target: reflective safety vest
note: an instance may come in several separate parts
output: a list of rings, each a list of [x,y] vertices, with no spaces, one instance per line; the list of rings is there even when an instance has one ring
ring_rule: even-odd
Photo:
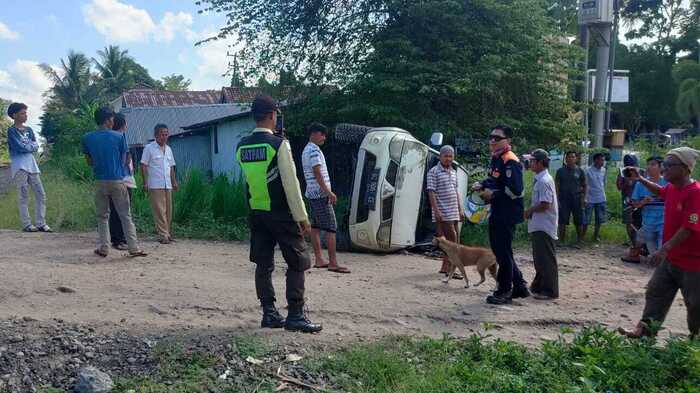
[[[236,149],[236,158],[240,165],[245,176],[248,207],[251,211],[270,212],[274,218],[285,220],[292,220],[291,214],[280,175],[278,164],[278,150],[284,139],[278,136],[265,132],[254,132],[252,135],[242,138]]]

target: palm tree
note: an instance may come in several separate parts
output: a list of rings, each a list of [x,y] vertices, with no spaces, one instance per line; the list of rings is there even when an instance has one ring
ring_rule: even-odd
[[[48,64],[44,63],[39,66],[54,84],[50,91],[51,98],[60,106],[71,110],[76,108],[82,104],[85,100],[92,98],[91,83],[90,62],[85,55],[71,50],[65,60],[61,59],[59,69],[55,69]]]
[[[676,107],[678,114],[685,119],[694,119],[695,128],[700,130],[700,80],[696,79],[686,79],[680,84],[678,98],[677,97]]]
[[[128,55],[128,50],[122,50],[117,46],[111,45],[97,52],[100,59],[92,59],[98,73],[101,92],[108,100],[114,99],[122,93],[130,88],[134,85],[134,79],[132,67],[134,61],[132,57]]]

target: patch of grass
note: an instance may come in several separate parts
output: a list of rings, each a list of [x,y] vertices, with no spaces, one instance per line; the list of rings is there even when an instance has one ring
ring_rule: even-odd
[[[260,338],[253,336],[235,336],[232,341],[232,345],[234,350],[241,358],[245,359],[250,356],[256,358],[260,358],[269,355],[273,349],[267,342]]]
[[[476,335],[466,339],[457,339],[446,336],[441,339],[395,337],[385,339],[377,343],[355,346],[345,351],[328,355],[319,360],[309,362],[308,368],[327,371],[342,390],[354,392],[638,392],[697,392],[700,385],[700,342],[672,338],[663,347],[652,340],[632,341],[599,327],[586,328],[572,339],[560,339],[543,343],[539,348],[532,350],[516,343],[500,340],[487,340],[485,336]]]

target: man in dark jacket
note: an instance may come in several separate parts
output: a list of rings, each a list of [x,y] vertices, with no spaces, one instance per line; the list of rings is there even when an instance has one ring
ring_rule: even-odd
[[[486,301],[491,304],[508,304],[512,302],[512,298],[525,298],[530,295],[525,281],[513,257],[512,243],[516,224],[523,222],[524,205],[523,196],[523,167],[518,158],[511,150],[511,139],[514,131],[508,126],[504,125],[498,125],[492,128],[489,137],[489,144],[492,156],[487,179],[481,184],[476,184],[475,188],[481,191],[481,197],[491,204],[491,214],[489,218],[489,238],[491,247],[497,259],[499,267],[497,278],[498,288],[493,294],[487,297]]]

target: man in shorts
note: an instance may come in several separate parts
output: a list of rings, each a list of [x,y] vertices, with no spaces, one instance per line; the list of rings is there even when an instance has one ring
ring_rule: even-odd
[[[302,163],[306,184],[305,195],[308,199],[311,212],[311,238],[315,256],[315,268],[326,268],[330,271],[338,273],[350,273],[349,269],[338,264],[336,254],[336,236],[337,224],[333,206],[337,201],[337,197],[332,191],[324,154],[320,148],[325,142],[327,134],[327,127],[319,123],[313,123],[308,127],[309,141],[302,153]],[[320,237],[321,230],[326,233],[326,242],[328,253],[328,263],[323,258]]]

